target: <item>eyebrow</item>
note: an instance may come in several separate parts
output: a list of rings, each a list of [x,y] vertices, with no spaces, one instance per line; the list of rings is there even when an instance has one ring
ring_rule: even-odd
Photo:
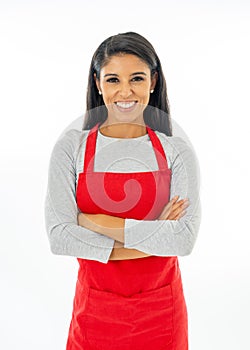
[[[136,73],[132,73],[131,76],[142,74],[140,75],[146,75],[144,76],[148,75],[144,72],[134,72]],[[111,76],[118,76],[118,74],[112,73],[107,73],[109,74],[105,74],[104,77]]]

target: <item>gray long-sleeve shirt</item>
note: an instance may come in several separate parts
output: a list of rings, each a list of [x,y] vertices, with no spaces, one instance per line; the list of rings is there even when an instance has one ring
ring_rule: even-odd
[[[114,239],[79,226],[77,222],[77,215],[80,211],[77,205],[75,196],[79,173],[83,171],[84,156],[86,140],[89,130],[79,130],[71,129],[58,139],[52,151],[49,166],[47,192],[45,200],[45,224],[52,253],[59,255],[65,255],[94,260],[107,263],[114,245]],[[148,254],[159,256],[182,256],[190,254],[194,246],[200,226],[201,216],[201,209],[199,193],[200,184],[199,177],[199,164],[193,149],[182,137],[174,136],[167,136],[163,133],[155,131],[161,142],[167,158],[168,166],[172,172],[170,191],[170,199],[179,194],[179,199],[188,198],[189,202],[185,215],[178,220],[138,220],[129,218],[125,218],[124,237],[124,247],[139,250]],[[152,144],[148,134],[135,138],[114,138],[105,136],[98,130],[95,156],[94,171],[111,172],[138,172],[159,170]]]

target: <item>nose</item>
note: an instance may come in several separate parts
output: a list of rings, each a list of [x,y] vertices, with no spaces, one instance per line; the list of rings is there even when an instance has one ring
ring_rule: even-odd
[[[125,98],[127,98],[130,94],[131,96],[132,91],[131,87],[129,83],[122,83],[121,85],[120,83],[119,89],[119,93],[120,97]]]

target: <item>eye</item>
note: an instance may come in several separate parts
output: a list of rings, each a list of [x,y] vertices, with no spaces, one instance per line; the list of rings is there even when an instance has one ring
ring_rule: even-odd
[[[133,80],[138,81],[142,81],[145,79],[143,77],[137,76],[132,79]]]
[[[114,83],[119,79],[115,78],[110,78],[105,81],[107,82]]]

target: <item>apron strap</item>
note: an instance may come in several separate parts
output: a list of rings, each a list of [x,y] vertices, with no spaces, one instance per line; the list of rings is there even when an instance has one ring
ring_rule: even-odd
[[[94,167],[95,151],[96,146],[97,130],[100,123],[98,123],[90,130],[88,134],[85,148],[84,165],[83,172],[93,172]]]
[[[168,169],[168,165],[166,155],[161,143],[158,137],[155,132],[150,127],[146,125],[146,128],[152,143],[155,154],[158,164],[159,170],[164,170]]]

